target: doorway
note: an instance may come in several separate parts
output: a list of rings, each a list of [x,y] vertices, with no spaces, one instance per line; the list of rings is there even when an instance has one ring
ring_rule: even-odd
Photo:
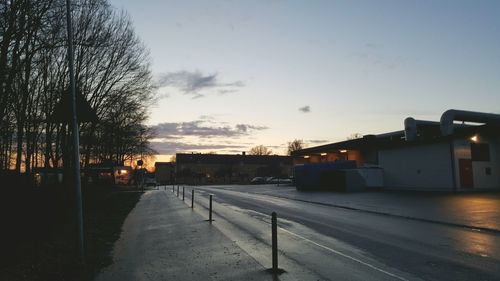
[[[472,160],[470,159],[459,159],[459,166],[460,186],[462,188],[473,188],[474,182],[473,184],[473,179]]]

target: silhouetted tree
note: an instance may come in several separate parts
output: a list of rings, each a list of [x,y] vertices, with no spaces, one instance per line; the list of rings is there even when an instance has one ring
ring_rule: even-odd
[[[291,142],[288,142],[287,153],[287,155],[291,155],[291,153],[297,150],[301,150],[301,149],[305,148],[305,144],[304,144],[303,140],[299,139],[296,139]]]
[[[63,156],[71,149],[68,145],[69,133],[67,125],[51,119],[55,107],[68,92],[67,45],[66,39],[65,0],[16,0],[12,1],[0,1],[0,169],[14,168],[18,171],[24,170],[28,172],[34,167],[57,167],[69,160]],[[73,17],[75,56],[75,76],[77,88],[95,111],[100,122],[81,124],[81,152],[84,165],[103,162],[121,163],[133,160],[139,156],[146,157],[153,153],[148,142],[153,133],[144,125],[147,118],[147,108],[154,102],[154,90],[151,77],[148,52],[135,34],[129,16],[122,12],[113,10],[106,0],[74,0],[71,8]]]
[[[263,145],[259,145],[250,149],[249,154],[252,155],[271,155],[273,151]]]
[[[176,163],[176,155],[175,154],[170,157],[170,162],[175,163]]]
[[[358,139],[363,137],[364,136],[360,133],[353,133],[351,134],[345,139],[349,140]]]

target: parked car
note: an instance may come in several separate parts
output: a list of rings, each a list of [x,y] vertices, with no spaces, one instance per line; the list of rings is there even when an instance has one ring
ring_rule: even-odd
[[[291,184],[292,182],[292,180],[288,178],[283,178],[273,177],[267,181],[268,183],[275,184]]]
[[[262,184],[266,183],[266,179],[262,177],[255,177],[249,182],[252,184]]]

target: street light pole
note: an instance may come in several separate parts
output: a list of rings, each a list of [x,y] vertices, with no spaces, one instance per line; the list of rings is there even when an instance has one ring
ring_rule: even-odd
[[[66,0],[66,13],[67,25],[68,47],[68,57],[70,81],[70,101],[72,116],[71,125],[72,123],[73,145],[73,161],[74,168],[73,173],[75,189],[76,209],[78,233],[78,242],[79,258],[82,263],[84,260],[84,246],[83,223],[82,200],[81,190],[80,167],[79,140],[79,132],[76,108],[76,97],[74,71],[73,41],[70,0]]]

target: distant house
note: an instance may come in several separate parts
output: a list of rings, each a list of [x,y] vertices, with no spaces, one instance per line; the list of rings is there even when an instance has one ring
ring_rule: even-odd
[[[287,177],[291,175],[293,163],[291,156],[263,155],[247,155],[243,152],[241,155],[221,154],[176,154],[176,178],[178,182],[193,184],[213,184],[236,183],[247,183],[253,178],[258,176],[263,177]]]
[[[367,172],[378,168],[381,175],[380,180],[375,184],[392,189],[419,190],[436,190],[455,191],[477,189],[500,189],[500,115],[486,113],[455,110],[449,110],[442,114],[440,122],[417,120],[410,118],[405,119],[405,130],[376,135],[366,135],[361,138],[309,148],[297,151],[292,154],[295,165],[351,160],[355,161],[357,173],[364,179],[366,187],[371,185]]]

